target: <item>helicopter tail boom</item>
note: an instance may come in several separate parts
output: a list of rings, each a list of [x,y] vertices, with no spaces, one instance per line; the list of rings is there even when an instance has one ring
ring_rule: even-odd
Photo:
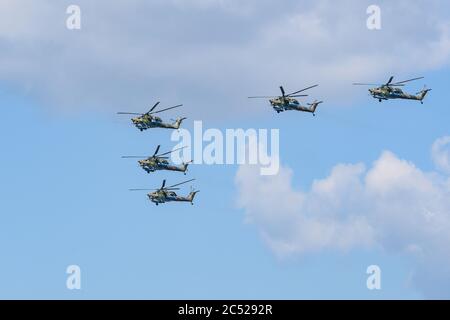
[[[193,199],[194,201],[195,195],[199,192],[201,191],[198,190],[196,191],[194,191],[190,192],[188,196],[187,197],[188,201],[192,203],[190,204],[193,204]]]
[[[432,90],[433,89],[429,89],[425,88],[423,90],[417,93],[417,99],[422,102],[423,100],[426,96],[428,92]]]
[[[192,160],[190,161],[189,161],[185,163],[183,163],[181,169],[182,167],[182,171],[185,175],[188,169],[188,167],[192,162],[193,164],[193,160]]]
[[[310,111],[314,116],[315,114],[315,112],[319,104],[323,103],[323,101],[317,101],[317,100],[312,103],[308,103],[310,110]]]
[[[177,118],[173,124],[172,125],[175,129],[179,129],[181,127],[181,123],[186,119],[188,118],[184,117],[180,117],[182,118]]]

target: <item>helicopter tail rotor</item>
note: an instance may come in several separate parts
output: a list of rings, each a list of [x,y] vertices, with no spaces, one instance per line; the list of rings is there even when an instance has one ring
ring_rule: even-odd
[[[419,100],[423,105],[423,101],[428,92],[432,90],[433,89],[428,89],[425,85],[423,89],[423,90],[420,91],[416,93],[418,101]]]
[[[179,129],[181,125],[182,122],[186,119],[188,118],[186,117],[180,117],[182,118],[177,118],[174,123],[173,126],[177,129]]]
[[[192,160],[190,161],[189,161],[185,163],[182,164],[183,172],[185,176],[188,170],[188,166],[192,163],[193,163],[193,160]]]
[[[422,94],[422,93],[431,91],[433,89],[428,89],[426,85],[424,85],[423,89],[415,94],[418,94],[416,95]]]
[[[193,206],[193,201],[197,193],[201,191],[199,190],[195,190],[191,189],[191,191],[187,197],[187,198],[191,203]]]
[[[318,101],[316,100],[312,103],[308,103],[308,106],[310,106],[310,111],[313,115],[314,116],[315,116],[315,112],[319,104],[323,103],[323,101]]]
[[[314,105],[318,105],[324,102],[322,101],[318,101],[316,100],[312,103],[308,103],[306,104],[310,106]]]

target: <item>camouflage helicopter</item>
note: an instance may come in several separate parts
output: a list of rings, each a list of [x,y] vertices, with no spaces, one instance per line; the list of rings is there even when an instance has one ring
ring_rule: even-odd
[[[173,190],[179,190],[178,186],[196,180],[192,179],[167,187],[165,185],[167,180],[163,180],[162,186],[158,189],[130,189],[130,191],[154,191],[147,194],[149,200],[157,205],[161,203],[170,202],[190,202],[192,206],[195,195],[200,191],[191,189],[191,191],[186,197],[178,196]]]
[[[429,91],[433,90],[425,88],[418,92],[414,95],[403,92],[404,91],[397,87],[405,86],[405,83],[425,78],[424,77],[420,77],[398,82],[393,83],[394,76],[391,76],[387,83],[383,84],[375,84],[357,83],[353,83],[353,85],[374,85],[379,87],[368,89],[369,93],[373,98],[378,99],[380,103],[384,100],[394,99],[398,99],[415,100],[420,101],[423,105],[423,100]]]
[[[180,128],[182,121],[187,118],[178,118],[172,123],[164,123],[160,117],[154,116],[154,114],[183,106],[182,104],[160,110],[156,111],[152,111],[161,103],[157,102],[148,112],[143,114],[139,113],[122,112],[118,112],[118,114],[125,115],[138,115],[138,117],[131,119],[134,125],[141,131],[146,130],[152,128],[159,128],[178,129]]]
[[[186,148],[184,147],[180,148],[167,152],[160,154],[158,154],[161,145],[158,145],[153,155],[149,157],[141,156],[124,156],[121,158],[144,158],[144,160],[138,160],[138,164],[148,173],[157,171],[158,170],[162,170],[177,171],[181,172],[186,173],[188,166],[192,161],[183,164],[179,166],[173,165],[169,163],[167,155],[179,150]]]
[[[288,94],[286,94],[284,89],[281,85],[280,88],[282,95],[280,96],[257,96],[247,97],[250,99],[270,99],[269,101],[274,110],[278,113],[289,110],[293,110],[312,113],[315,117],[315,112],[318,105],[324,101],[316,101],[306,104],[309,106],[303,106],[294,98],[299,97],[304,97],[309,96],[304,94],[298,94],[300,93],[318,86],[319,85],[314,85],[304,89]]]

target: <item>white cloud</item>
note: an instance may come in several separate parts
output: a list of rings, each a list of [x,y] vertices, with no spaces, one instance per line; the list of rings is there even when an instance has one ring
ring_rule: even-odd
[[[358,248],[382,247],[388,252],[405,254],[414,258],[417,263],[415,282],[427,297],[450,297],[450,275],[448,268],[450,261],[450,183],[450,177],[441,175],[435,172],[424,172],[412,163],[398,158],[395,154],[385,151],[367,170],[363,164],[339,164],[334,167],[328,177],[313,182],[309,191],[295,190],[292,186],[292,171],[288,168],[282,167],[278,176],[263,177],[258,174],[258,169],[250,166],[240,166],[236,176],[236,182],[239,192],[238,205],[245,210],[246,220],[256,226],[271,249],[279,256],[310,253],[326,250],[347,250]],[[430,270],[439,281],[429,282],[424,280]],[[444,140],[440,138],[436,143]]]
[[[175,103],[184,102],[193,116],[205,116],[204,110],[213,104],[217,111],[212,116],[222,117],[237,110],[244,116],[263,111],[256,102],[243,110],[246,96],[254,94],[276,94],[278,85],[283,84],[291,90],[317,82],[322,86],[313,92],[311,98],[334,99],[338,102],[348,102],[355,92],[350,83],[354,81],[384,81],[387,76],[394,74],[398,77],[417,76],[421,72],[448,64],[450,54],[449,9],[447,1],[418,1],[411,5],[409,1],[380,1],[383,23],[381,31],[369,31],[366,27],[366,9],[370,2],[345,0],[337,4],[333,1],[286,1],[281,3],[265,0],[238,1],[234,0],[146,1],[76,1],[82,11],[82,30],[70,31],[65,28],[66,8],[71,1],[55,1],[5,0],[0,5],[0,81],[16,87],[50,105],[63,109],[121,108],[125,107],[134,109],[146,106],[156,99]]]
[[[306,193],[296,191],[291,188],[292,172],[289,168],[281,168],[279,175],[267,177],[260,176],[258,168],[250,166],[240,166],[236,178],[236,182],[239,188],[239,206],[246,210],[246,220],[257,225],[271,248],[279,255],[308,252],[331,248],[348,250],[356,246],[373,244],[374,237],[373,230],[364,217],[364,213],[359,211],[358,199],[362,194],[361,174],[364,170],[364,165],[339,165],[334,168],[329,178],[324,180],[314,182],[310,192]],[[349,212],[343,212],[350,206],[347,204],[356,204]]]
[[[450,136],[446,136],[439,139],[433,144],[432,149],[432,157],[435,164],[439,169],[447,173],[450,173]]]

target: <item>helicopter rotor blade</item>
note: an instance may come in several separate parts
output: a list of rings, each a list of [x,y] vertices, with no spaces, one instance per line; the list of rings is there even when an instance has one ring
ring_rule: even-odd
[[[190,182],[195,180],[196,179],[191,179],[186,181],[170,186],[165,189],[170,188],[177,187],[177,186]]]
[[[153,157],[155,157],[159,151],[160,147],[160,145],[158,145],[153,155]]]
[[[122,115],[138,115],[142,116],[143,115],[142,113],[138,113],[124,112],[117,112],[117,114]]]
[[[306,97],[310,95],[301,94],[303,95],[289,95],[289,97]]]
[[[173,152],[187,148],[187,146],[183,146],[185,147],[182,147],[172,150],[171,151],[156,155],[158,156],[158,157],[173,153]]]
[[[179,105],[178,105],[171,107],[156,111],[152,112],[147,113],[149,114],[154,114],[158,113],[172,109],[177,108],[182,106],[182,104],[181,104]]]
[[[159,100],[149,111],[148,113],[152,112],[160,103]]]
[[[413,81],[417,80],[424,79],[424,77],[419,77],[415,78],[407,80],[394,83],[393,85],[398,85]]]
[[[395,77],[391,76],[388,81],[385,85],[388,86],[391,84],[394,78]]]
[[[282,92],[282,97],[285,97],[285,91],[283,87],[284,86],[280,86],[281,94]]]
[[[135,158],[144,159],[148,157],[146,156],[123,156],[120,158]]]
[[[166,185],[166,181],[164,178],[162,185],[160,189],[164,189],[165,183]]]
[[[276,96],[250,96],[252,97],[248,97],[248,99],[265,99],[276,98]]]
[[[316,87],[320,85],[317,84],[312,86],[311,86],[298,91],[292,93],[285,96],[291,96],[302,92]]]

